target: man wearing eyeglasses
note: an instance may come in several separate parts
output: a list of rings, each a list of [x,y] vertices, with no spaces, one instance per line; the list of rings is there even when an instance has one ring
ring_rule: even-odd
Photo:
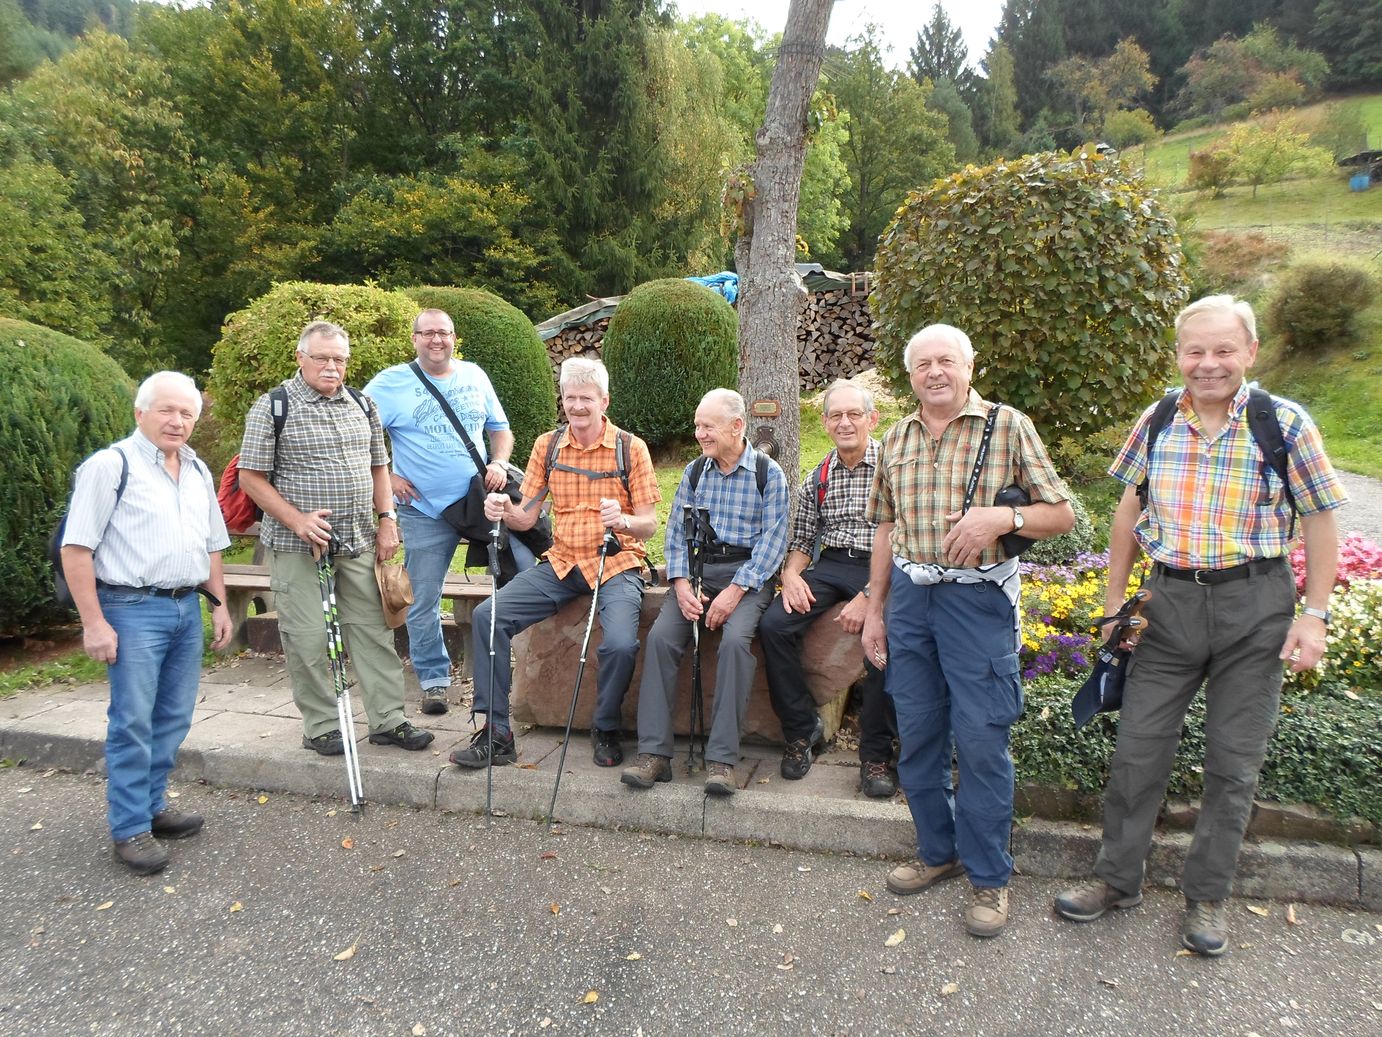
[[[871,393],[849,380],[838,380],[827,389],[822,400],[823,421],[835,447],[799,486],[792,515],[788,552],[781,576],[781,591],[765,611],[759,629],[771,702],[782,725],[786,747],[779,771],[785,780],[799,780],[808,773],[825,731],[803,671],[801,649],[806,630],[836,603],[847,602],[835,621],[850,635],[860,635],[867,610],[869,568],[876,525],[863,515],[881,446],[870,434],[881,420]],[[867,659],[859,717],[860,790],[872,798],[892,797],[898,787],[892,765],[896,721],[891,702],[883,692],[883,672]]]
[[[390,438],[393,454],[391,484],[405,547],[405,563],[415,596],[407,618],[410,657],[423,693],[421,710],[429,714],[447,713],[452,664],[442,634],[440,603],[442,587],[461,536],[441,515],[448,506],[465,496],[476,472],[475,460],[452,422],[411,364],[399,364],[381,371],[365,387]],[[505,468],[515,443],[508,420],[487,375],[477,364],[455,358],[456,335],[451,317],[440,309],[424,309],[413,322],[412,342],[421,372],[448,403],[482,458],[487,458],[484,481],[489,491],[503,491],[507,481]],[[535,564],[531,553],[516,537],[510,540],[520,570]]]
[[[241,486],[264,512],[260,537],[266,548],[285,659],[304,726],[303,747],[328,756],[344,752],[330,671],[315,555],[332,546],[341,632],[363,695],[372,743],[419,751],[432,742],[433,734],[414,727],[404,717],[402,668],[384,614],[374,570],[376,551],[387,558],[397,550],[399,538],[388,468],[389,457],[378,413],[365,396],[344,384],[350,355],[348,334],[335,324],[315,320],[302,331],[297,347],[298,373],[281,384],[287,393],[287,410],[280,434],[275,432],[270,394],[261,395],[248,412],[239,465]]]

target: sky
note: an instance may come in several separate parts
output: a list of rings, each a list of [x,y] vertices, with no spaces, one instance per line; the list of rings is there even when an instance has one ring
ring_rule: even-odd
[[[903,66],[920,30],[930,19],[935,0],[836,0],[831,17],[827,42],[841,45],[871,20],[882,28],[884,40],[891,48],[891,65]],[[984,55],[1001,16],[1003,0],[941,0],[952,24],[961,30],[968,48],[970,64],[976,66]],[[770,32],[781,32],[785,27],[790,0],[673,0],[683,16],[711,12],[733,19],[756,20]]]

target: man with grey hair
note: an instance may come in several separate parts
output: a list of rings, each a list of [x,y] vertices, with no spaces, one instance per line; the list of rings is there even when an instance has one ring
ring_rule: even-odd
[[[622,763],[622,706],[635,666],[644,583],[639,570],[646,556],[646,542],[657,529],[656,505],[662,500],[645,441],[615,426],[606,415],[609,403],[607,371],[597,359],[569,358],[559,373],[562,405],[568,423],[538,438],[530,455],[518,505],[505,493],[490,493],[485,502],[485,516],[491,522],[503,521],[511,531],[528,530],[535,524],[542,501],[550,492],[554,542],[545,564],[523,571],[475,611],[472,628],[477,659],[491,654],[490,629],[494,624],[494,667],[475,666],[474,711],[486,714],[486,726],[476,732],[468,748],[455,749],[449,759],[458,766],[474,769],[517,762],[517,751],[507,711],[511,678],[510,643],[518,633],[554,613],[571,600],[593,594],[599,572],[601,544],[609,530],[618,538],[619,551],[606,557],[598,601],[602,639],[598,651],[597,699],[591,731],[594,763],[605,768]]]
[[[209,472],[187,443],[203,406],[194,382],[182,373],[161,371],[140,385],[134,402],[135,433],[88,458],[77,471],[61,547],[63,573],[80,616],[86,654],[107,665],[110,688],[106,749],[108,817],[115,858],[140,875],[164,869],[169,857],[157,840],[194,836],[203,826],[202,816],[177,810],[166,803],[167,782],[179,747],[190,727],[201,671],[203,628],[199,591],[212,603],[213,649],[226,646],[232,631],[226,606],[221,552],[230,544]]]
[[[793,508],[787,556],[781,575],[781,591],[763,614],[759,629],[771,702],[782,725],[786,746],[779,770],[784,779],[799,780],[808,772],[825,731],[803,672],[801,648],[807,629],[837,602],[847,603],[835,620],[849,635],[861,633],[869,592],[868,580],[875,526],[863,517],[881,446],[871,435],[880,420],[871,392],[853,381],[837,380],[825,392],[822,399],[823,422],[834,447],[799,487]],[[868,797],[892,797],[897,787],[892,765],[896,722],[891,702],[883,692],[883,675],[870,658],[865,660],[865,675],[858,685],[860,696],[859,728],[860,788]]]
[[[456,335],[451,317],[440,309],[423,309],[413,321],[412,342],[417,359],[382,370],[364,386],[375,406],[392,447],[391,481],[414,599],[407,617],[409,652],[422,692],[422,712],[430,714],[447,713],[452,664],[442,634],[440,606],[442,587],[460,540],[460,532],[441,516],[450,505],[466,496],[477,470],[469,447],[437,398],[444,399],[485,464],[484,485],[489,491],[501,491],[508,481],[507,465],[515,442],[507,418],[487,375],[478,365],[455,357]],[[533,555],[515,538],[512,543],[519,569],[534,565]]]
[[[1153,563],[1143,615],[1147,622],[1129,669],[1104,804],[1103,838],[1092,881],[1059,895],[1054,910],[1068,920],[1084,922],[1141,903],[1147,853],[1188,710],[1202,686],[1206,705],[1202,803],[1180,883],[1187,902],[1180,942],[1189,951],[1214,957],[1227,951],[1229,929],[1227,903],[1259,773],[1277,717],[1284,662],[1296,673],[1315,667],[1323,656],[1338,555],[1335,510],[1348,501],[1312,420],[1300,405],[1250,387],[1245,376],[1257,357],[1258,344],[1251,306],[1227,294],[1192,302],[1176,319],[1176,357],[1185,387],[1145,410],[1109,471],[1126,486],[1112,522],[1105,615],[1112,616],[1124,600],[1134,562],[1143,551]],[[1304,538],[1306,578],[1300,610],[1289,557],[1298,514]],[[1274,438],[1285,448],[1280,470],[1274,463]]]
[[[339,325],[315,320],[300,335],[296,356],[298,372],[282,384],[288,407],[281,431],[276,434],[269,393],[258,397],[247,416],[239,463],[241,487],[264,512],[260,536],[267,552],[282,643],[295,700],[304,720],[303,748],[325,755],[343,754],[345,733],[340,730],[330,669],[316,560],[324,551],[332,551],[342,636],[363,695],[371,743],[421,751],[434,736],[413,726],[404,716],[402,669],[385,616],[374,568],[376,554],[389,559],[400,544],[388,468],[389,458],[377,409],[344,379],[350,355],[348,335]]]
[[[708,631],[723,629],[718,654],[709,740],[705,748],[707,793],[727,796],[736,792],[741,728],[757,666],[751,647],[760,616],[772,597],[774,578],[785,554],[790,493],[785,476],[775,461],[754,449],[745,438],[746,412],[742,396],[733,390],[719,388],[705,394],[695,412],[695,435],[703,454],[687,465],[673,500],[665,542],[666,572],[672,588],[650,632],[638,707],[639,758],[621,774],[621,782],[640,789],[671,780],[673,717],[679,666],[693,635],[693,625],[703,621]],[[692,585],[690,541],[695,541],[704,560],[700,596]]]
[[[1009,408],[983,400],[971,387],[975,353],[967,335],[952,326],[937,324],[921,329],[908,344],[903,357],[919,408],[888,430],[864,516],[877,524],[863,637],[864,653],[885,671],[885,688],[895,705],[900,741],[898,773],[917,830],[919,859],[891,870],[886,885],[895,894],[917,894],[945,880],[967,874],[973,889],[963,924],[973,936],[994,937],[1007,925],[1014,776],[1008,734],[1024,708],[1019,664],[1018,559],[1004,552],[998,538],[1015,530],[1039,539],[1068,531],[1075,521],[1069,492],[1058,477],[1029,418]],[[1032,503],[1019,507],[995,506],[997,492],[1013,483],[1026,491]],[[957,755],[960,774],[958,794],[952,785],[952,761]]]

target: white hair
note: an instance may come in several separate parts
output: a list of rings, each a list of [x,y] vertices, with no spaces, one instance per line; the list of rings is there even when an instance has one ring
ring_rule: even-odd
[[[300,334],[297,346],[297,352],[306,355],[309,351],[309,342],[314,337],[339,338],[348,353],[350,344],[348,333],[340,326],[334,323],[322,320],[309,322]]]
[[[200,417],[203,403],[201,394],[192,378],[181,372],[164,370],[154,373],[145,379],[138,388],[133,405],[137,410],[146,411],[151,407],[157,397],[159,386],[166,383],[175,385],[189,393],[194,403],[194,420]]]
[[[1182,327],[1188,320],[1201,314],[1216,313],[1230,314],[1238,319],[1246,331],[1250,340],[1257,340],[1255,316],[1251,306],[1247,301],[1235,298],[1231,293],[1207,296],[1193,302],[1180,311],[1175,320],[1175,328],[1178,342]]]
[[[853,390],[859,394],[863,408],[866,413],[871,413],[876,409],[874,396],[870,390],[850,379],[837,379],[826,389],[822,399],[822,415],[829,415],[829,401],[834,393],[841,390]]]
[[[926,326],[916,333],[908,342],[903,357],[905,370],[910,373],[912,366],[912,358],[916,349],[925,339],[937,335],[948,339],[960,348],[964,360],[971,365],[974,361],[975,353],[971,342],[966,333],[950,325],[938,323]]]
[[[716,388],[705,393],[700,402],[703,405],[709,403],[718,405],[729,420],[746,419],[747,411],[744,399],[740,393],[734,390],[726,388]]]
[[[563,391],[568,386],[573,387],[588,384],[596,386],[602,397],[609,397],[609,382],[607,369],[601,360],[579,357],[571,357],[563,361],[560,369],[559,384]]]

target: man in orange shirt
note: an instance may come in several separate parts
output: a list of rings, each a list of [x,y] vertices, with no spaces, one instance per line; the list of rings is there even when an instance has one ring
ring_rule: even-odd
[[[621,550],[607,557],[598,602],[603,642],[598,647],[598,690],[592,732],[596,765],[614,767],[624,760],[620,741],[622,703],[632,677],[639,645],[637,638],[644,585],[639,571],[646,555],[645,543],[657,530],[656,506],[661,499],[648,449],[643,440],[619,429],[605,417],[609,403],[607,371],[599,361],[571,357],[561,365],[560,392],[568,424],[538,438],[528,460],[520,505],[501,492],[487,496],[485,517],[518,532],[532,527],[538,516],[538,506],[550,491],[555,540],[544,564],[522,572],[473,614],[473,639],[477,660],[490,654],[491,611],[495,609],[493,678],[487,665],[475,665],[474,712],[486,713],[486,726],[493,724],[492,743],[482,726],[467,748],[454,750],[449,759],[460,767],[479,769],[490,764],[499,765],[517,762],[517,750],[509,724],[510,642],[514,635],[558,611],[566,602],[592,593],[599,566],[599,551],[606,529],[615,531]]]

